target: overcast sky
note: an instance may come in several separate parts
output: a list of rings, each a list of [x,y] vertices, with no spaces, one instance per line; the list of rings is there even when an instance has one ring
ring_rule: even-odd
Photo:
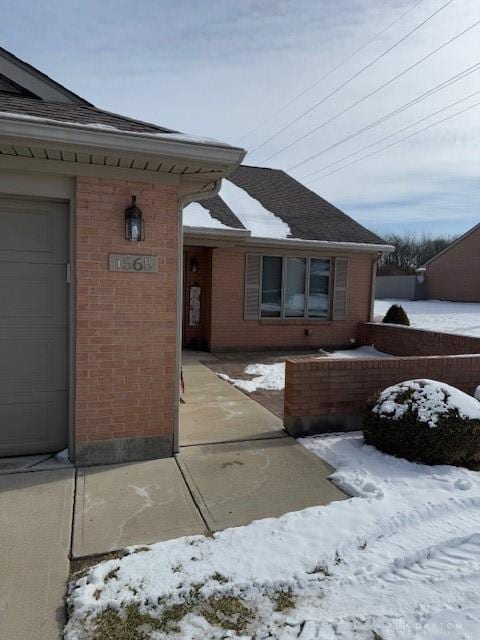
[[[98,106],[190,133],[205,135],[254,149],[329,94],[368,64],[358,77],[247,158],[248,163],[283,168],[367,226],[379,232],[402,230],[448,234],[463,232],[480,221],[480,105],[370,157],[344,167],[355,160],[435,122],[480,102],[480,69],[395,116],[327,152],[327,148],[480,61],[480,24],[363,102],[284,151],[276,153],[359,100],[480,19],[480,0],[454,0],[377,63],[369,64],[443,5],[447,0],[143,0],[47,0],[43,2],[0,0],[1,19],[0,26],[1,44]],[[323,80],[319,80],[412,7],[406,15]],[[397,134],[400,130],[459,100],[463,101]],[[295,96],[318,81],[318,85],[284,108]],[[296,168],[290,168],[320,151],[320,156]],[[350,154],[369,145],[366,150],[347,159]],[[374,144],[392,134],[384,143]]]

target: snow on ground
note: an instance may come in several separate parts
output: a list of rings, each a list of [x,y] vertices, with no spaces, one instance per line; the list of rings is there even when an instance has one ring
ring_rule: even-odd
[[[360,358],[373,359],[393,357],[390,354],[382,352],[378,350],[373,346],[363,346],[353,349],[343,350],[339,350],[333,351],[330,355],[331,357],[340,358]]]
[[[235,215],[250,232],[254,237],[273,238],[281,239],[289,237],[291,233],[289,226],[273,213],[268,210],[257,200],[251,196],[243,189],[239,187],[229,180],[225,179],[222,182],[219,195]]]
[[[400,304],[407,313],[412,327],[417,328],[480,337],[480,303],[464,303],[432,300],[420,301],[396,300],[391,299],[387,300],[375,300],[375,318],[381,320],[392,304]]]
[[[274,390],[282,390],[285,386],[285,362],[281,362],[270,364],[250,364],[244,369],[244,373],[248,375],[255,375],[256,377],[251,380],[238,379],[232,378],[226,374],[216,373],[219,377],[229,382],[235,386],[249,393],[253,393],[259,389]],[[362,358],[373,359],[391,356],[377,350],[372,346],[365,346],[354,349],[335,351],[329,354],[329,357],[342,358]]]
[[[183,209],[183,226],[192,227],[226,229],[230,229],[232,228],[225,225],[212,216],[210,214],[202,205],[196,202],[192,202]]]
[[[364,444],[361,434],[353,433],[302,439],[302,444],[337,468],[331,479],[354,498],[316,507],[217,533],[210,537],[196,536],[158,543],[128,556],[99,564],[78,582],[69,599],[71,614],[65,636],[67,640],[89,639],[92,617],[110,607],[125,609],[128,604],[139,605],[141,611],[158,617],[175,610],[169,605],[190,602],[173,627],[164,627],[145,637],[190,640],[226,639],[315,640],[477,640],[480,618],[480,473],[447,466],[429,467],[390,457]],[[204,605],[219,602],[222,596],[238,597],[248,613],[240,629],[228,631],[206,621]],[[230,625],[228,616],[219,618]]]
[[[250,364],[244,369],[244,373],[248,375],[255,375],[256,377],[251,380],[237,379],[232,378],[226,374],[217,373],[219,377],[229,382],[235,386],[249,393],[255,392],[259,389],[274,390],[282,390],[285,385],[285,362],[281,362],[270,364]]]

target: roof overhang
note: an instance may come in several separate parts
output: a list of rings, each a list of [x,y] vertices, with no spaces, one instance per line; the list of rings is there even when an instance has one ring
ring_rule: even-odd
[[[0,113],[0,156],[18,157],[77,164],[101,165],[135,170],[139,173],[153,174],[158,173],[201,182],[216,180],[228,174],[239,165],[245,155],[245,150],[214,141],[197,139],[180,134],[163,134],[135,133],[86,125],[78,125],[74,123],[45,122],[41,119],[13,114]]]
[[[223,244],[227,242],[231,244],[253,247],[308,250],[365,253],[392,253],[396,248],[391,245],[364,243],[322,241],[307,240],[291,238],[283,239],[252,237],[249,230],[231,229],[218,229],[195,227],[183,227],[184,242],[200,243],[204,246],[218,246],[219,241]]]

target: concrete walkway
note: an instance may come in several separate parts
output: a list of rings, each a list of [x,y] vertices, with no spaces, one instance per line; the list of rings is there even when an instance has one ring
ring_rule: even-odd
[[[182,448],[177,458],[198,507],[210,530],[214,531],[247,524],[257,519],[280,516],[290,511],[297,511],[308,507],[327,504],[335,500],[341,500],[346,496],[327,479],[332,470],[329,465],[287,436],[281,439],[257,440]]]
[[[190,493],[174,458],[121,465],[84,468],[78,469],[72,554],[74,558],[104,553],[133,545],[140,545],[188,535],[206,533],[206,527],[191,497]]]
[[[184,404],[180,405],[180,446],[241,441],[271,438],[286,437],[281,420],[265,408],[228,383],[222,380],[212,371],[201,363],[202,358],[213,362],[216,358],[208,353],[186,351],[183,355],[182,365],[185,384]]]
[[[345,495],[327,479],[333,469],[284,433],[279,419],[253,400],[232,387],[199,362],[199,355],[193,355],[183,367],[187,385],[186,402],[181,411],[182,448],[176,458],[118,465],[77,469],[75,494],[75,469],[35,470],[51,468],[52,460],[6,460],[0,480],[0,640],[50,640],[59,638],[64,620],[64,600],[69,570],[69,555],[74,558],[102,554],[128,546],[147,544],[180,536],[198,534],[246,524],[254,520],[344,499]]]

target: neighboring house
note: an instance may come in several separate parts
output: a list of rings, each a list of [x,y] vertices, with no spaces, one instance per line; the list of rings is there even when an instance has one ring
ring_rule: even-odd
[[[245,151],[213,140],[197,138],[99,109],[28,64],[0,48],[0,457],[53,452],[67,447],[75,464],[101,464],[171,456],[177,448],[182,325],[187,342],[215,349],[309,347],[346,344],[355,334],[356,322],[370,318],[375,260],[388,245],[281,171],[239,166]],[[219,195],[205,202],[231,173],[232,180],[224,181]],[[183,318],[181,296],[183,281],[187,298]],[[185,206],[184,248],[182,242],[181,212]]]
[[[418,269],[417,274],[425,276],[426,296],[429,299],[434,299],[467,302],[480,302],[480,223],[457,239]]]
[[[0,51],[0,457],[57,451],[69,446],[70,456],[77,464],[108,463],[173,455],[178,418],[178,374],[180,362],[181,208],[191,200],[208,196],[221,179],[241,162],[245,151],[211,140],[199,139],[99,109],[7,51]],[[144,241],[125,239],[141,230],[140,209],[143,213]],[[135,195],[138,208],[129,208]]]
[[[334,347],[347,345],[355,337],[357,323],[371,318],[376,260],[381,252],[393,250],[374,234],[282,171],[242,165],[222,182],[219,195],[188,206],[184,211],[184,345],[213,350]]]

